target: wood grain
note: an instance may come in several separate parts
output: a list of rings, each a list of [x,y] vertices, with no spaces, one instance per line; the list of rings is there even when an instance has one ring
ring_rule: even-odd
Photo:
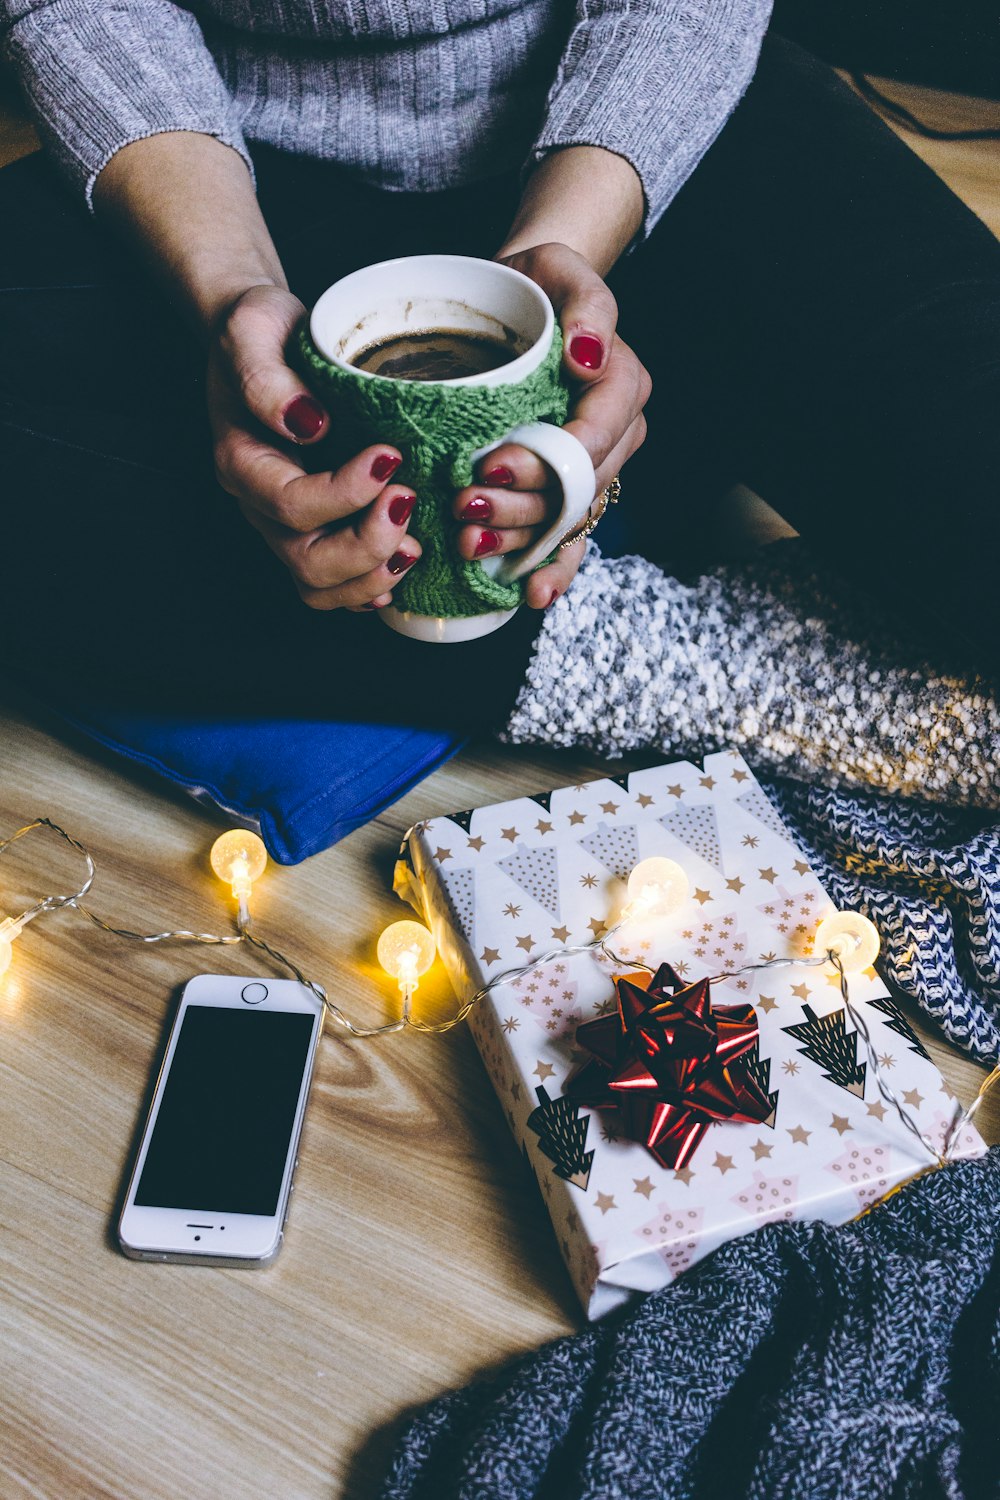
[[[259,973],[257,962],[232,950],[149,949],[103,936],[69,913],[36,922],[18,941],[14,966],[0,984],[0,1217],[3,1263],[0,1305],[0,1492],[6,1500],[221,1500],[370,1496],[395,1425],[405,1410],[579,1324],[579,1314],[545,1216],[468,1035],[323,1044],[285,1249],[272,1270],[253,1272],[133,1264],[112,1246],[115,1209],[171,999],[194,972]],[[107,919],[145,929],[183,925],[226,931],[230,911],[205,859],[219,825],[193,804],[51,732],[43,717],[9,697],[0,718],[0,833],[44,812],[92,847],[100,865],[91,905]],[[389,1015],[394,999],[375,971],[374,937],[402,909],[390,892],[391,867],[401,834],[414,819],[601,774],[603,765],[589,757],[484,748],[467,752],[353,837],[294,871],[272,867],[255,902],[259,923],[361,1020]],[[16,912],[42,892],[75,884],[74,860],[56,841],[33,835],[0,861],[0,908]],[[998,224],[997,153],[943,155],[987,222]],[[983,1072],[916,1022],[954,1091],[970,1099]],[[452,1002],[444,975],[435,969],[420,992],[428,1014],[444,1014]],[[1000,1101],[993,1100],[980,1119],[986,1138],[1000,1141]]]

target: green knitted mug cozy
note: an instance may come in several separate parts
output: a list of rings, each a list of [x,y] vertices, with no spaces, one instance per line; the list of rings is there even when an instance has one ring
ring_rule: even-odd
[[[473,483],[472,454],[522,424],[542,420],[561,426],[567,418],[569,391],[562,372],[562,335],[556,324],[552,346],[540,366],[519,383],[494,386],[462,386],[361,376],[332,365],[313,345],[304,329],[299,343],[310,383],[332,410],[332,441],[340,463],[375,441],[392,444],[404,455],[393,481],[409,486],[417,497],[409,528],[423,546],[420,563],[393,585],[393,601],[399,608],[434,617],[458,617],[514,608],[523,602],[525,581],[503,584],[490,577],[479,562],[460,559],[455,542],[460,523],[452,515],[454,492]]]

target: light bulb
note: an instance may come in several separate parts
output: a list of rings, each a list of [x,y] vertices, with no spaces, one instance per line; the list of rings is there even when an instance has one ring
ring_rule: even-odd
[[[230,830],[218,838],[213,844],[210,854],[211,866],[216,875],[231,886],[233,896],[243,904],[247,901],[251,893],[252,883],[261,876],[267,864],[267,852],[262,840],[253,832],[245,830]]]
[[[0,920],[0,975],[4,974],[10,966],[13,957],[12,948],[13,941],[18,937],[24,925],[22,921],[16,918],[7,917]]]
[[[425,926],[417,922],[404,920],[392,924],[382,932],[377,945],[377,958],[383,969],[396,980],[403,994],[410,994],[416,989],[419,978],[430,969],[436,956],[436,946],[433,936]]]
[[[880,949],[880,937],[873,923],[860,913],[849,911],[838,911],[823,919],[817,928],[814,941],[815,951],[819,954],[835,953],[844,972],[858,972],[871,966],[877,957]]]
[[[629,900],[625,915],[629,918],[653,915],[665,915],[675,912],[684,905],[690,895],[690,884],[687,874],[677,862],[665,857],[650,857],[637,864],[629,875],[627,886]]]

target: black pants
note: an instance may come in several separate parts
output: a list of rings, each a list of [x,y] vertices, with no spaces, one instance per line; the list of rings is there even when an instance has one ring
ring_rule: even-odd
[[[745,101],[648,241],[615,269],[621,331],[653,373],[649,440],[626,469],[619,542],[680,571],[705,559],[715,500],[743,479],[869,587],[965,647],[970,666],[996,667],[1000,649],[1000,248],[984,228],[820,63],[772,37]],[[5,565],[0,600],[6,663],[49,694],[176,711],[365,718],[477,728],[502,720],[521,678],[540,617],[525,609],[497,635],[460,646],[435,647],[400,639],[371,616],[313,613],[300,603],[285,572],[213,481],[199,352],[180,315],[119,247],[55,185],[42,158],[28,158],[0,174],[0,441]],[[389,255],[444,250],[490,256],[507,229],[518,191],[509,179],[438,195],[388,195],[350,182],[338,168],[257,151],[261,203],[294,289],[307,304],[349,269]]]

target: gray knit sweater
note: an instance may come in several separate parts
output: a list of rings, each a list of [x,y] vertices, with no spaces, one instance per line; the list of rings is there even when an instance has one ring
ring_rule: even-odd
[[[719,132],[752,77],[772,0],[575,0],[505,0],[213,0],[187,7],[164,0],[0,0],[0,43],[19,76],[43,137],[63,171],[89,201],[96,175],[119,148],[138,139],[174,129],[208,133],[246,155],[246,139],[342,164],[369,182],[394,190],[436,190],[498,175],[556,147],[590,143],[623,156],[636,168],[645,189],[648,231]]]

